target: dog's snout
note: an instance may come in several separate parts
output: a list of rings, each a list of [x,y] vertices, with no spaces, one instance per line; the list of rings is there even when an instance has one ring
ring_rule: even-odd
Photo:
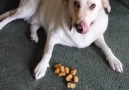
[[[82,33],[83,32],[83,28],[80,23],[78,24],[76,24],[74,25],[78,33]]]

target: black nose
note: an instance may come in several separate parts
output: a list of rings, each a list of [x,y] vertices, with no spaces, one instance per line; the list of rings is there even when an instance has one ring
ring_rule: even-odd
[[[78,33],[82,33],[83,32],[83,28],[82,28],[81,24],[76,24],[74,25]]]

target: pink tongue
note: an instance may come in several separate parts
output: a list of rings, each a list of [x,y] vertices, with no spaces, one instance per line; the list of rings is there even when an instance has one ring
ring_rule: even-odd
[[[83,32],[82,33],[84,34],[88,32],[89,30],[88,26],[86,22],[82,21],[81,23],[82,29],[83,27]]]

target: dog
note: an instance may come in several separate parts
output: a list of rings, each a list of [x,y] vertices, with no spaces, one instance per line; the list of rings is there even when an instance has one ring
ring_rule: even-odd
[[[37,30],[42,26],[45,30],[47,37],[47,39],[43,56],[41,60],[34,70],[34,75],[36,80],[41,79],[45,74],[47,70],[47,67],[49,67],[49,62],[51,58],[53,49],[56,44],[66,45],[67,46],[72,47],[83,48],[87,47],[93,43],[103,51],[109,64],[113,70],[114,70],[121,73],[123,72],[123,65],[120,60],[116,57],[106,43],[104,38],[104,34],[107,28],[108,24],[108,15],[105,10],[107,10],[110,14],[111,8],[111,7],[108,0],[41,0],[39,6],[35,7],[35,5],[34,6],[32,9],[35,8],[34,10],[35,10],[33,14],[29,16],[30,21],[28,22],[30,23],[31,39],[36,42],[38,42]],[[8,18],[7,18],[0,23],[0,29],[1,27],[3,28],[5,24],[9,23],[8,22]],[[23,9],[23,12],[27,12],[26,3]],[[15,15],[14,17],[18,15],[13,14]],[[28,2],[30,1],[32,0],[28,0]],[[32,4],[35,4],[35,3],[36,1]],[[31,11],[31,7],[30,9],[29,7],[30,11]]]

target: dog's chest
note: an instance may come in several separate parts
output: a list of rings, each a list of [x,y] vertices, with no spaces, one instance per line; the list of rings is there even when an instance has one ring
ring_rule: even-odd
[[[90,33],[86,34],[88,35],[84,35],[77,33],[75,32],[77,31],[70,31],[72,32],[66,33],[66,32],[59,35],[60,34],[58,34],[61,41],[61,43],[59,44],[61,44],[72,47],[82,48],[87,47],[92,43],[93,43],[96,38],[97,37],[92,37],[94,36]]]
[[[82,36],[81,37],[79,36],[77,37],[75,36],[71,38],[71,43],[73,43],[73,46],[78,48],[82,48],[87,47],[93,42],[91,38],[89,37],[90,38]]]

